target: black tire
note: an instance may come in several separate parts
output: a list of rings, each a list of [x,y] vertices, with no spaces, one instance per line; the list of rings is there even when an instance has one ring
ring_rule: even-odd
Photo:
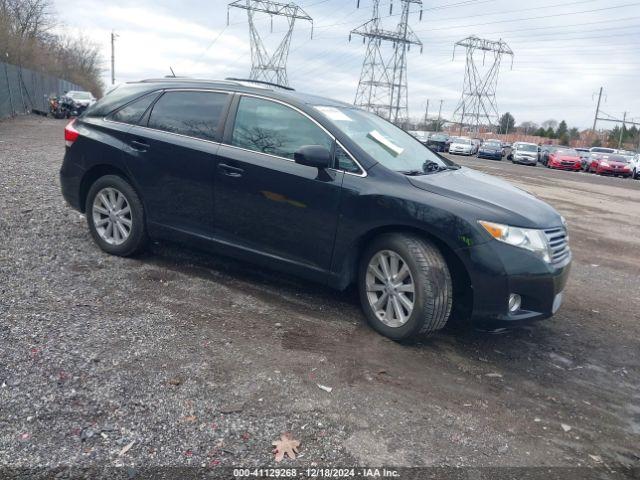
[[[446,261],[437,247],[429,241],[415,234],[385,234],[375,239],[367,248],[363,255],[359,266],[358,287],[362,308],[369,324],[379,333],[391,339],[399,341],[441,330],[446,324],[451,314],[453,297],[452,279]],[[397,327],[392,327],[382,322],[377,316],[369,302],[367,295],[366,276],[369,263],[376,254],[385,250],[395,252],[406,262],[414,282],[415,291],[413,311],[404,325]]]
[[[85,210],[88,227],[94,240],[103,251],[110,254],[123,257],[130,256],[141,251],[147,245],[147,239],[145,217],[143,205],[136,191],[126,180],[119,176],[115,175],[106,175],[97,179],[92,185],[87,195],[85,206]],[[95,199],[99,192],[106,188],[114,188],[124,195],[128,203],[131,210],[131,229],[128,238],[122,243],[118,245],[110,244],[101,237],[97,230],[93,220],[93,204]]]

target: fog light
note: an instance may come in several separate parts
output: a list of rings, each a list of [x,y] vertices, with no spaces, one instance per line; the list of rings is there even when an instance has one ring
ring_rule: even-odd
[[[517,294],[511,294],[509,297],[509,305],[508,303],[510,313],[514,313],[518,311],[520,309],[522,301],[521,300],[521,296]]]

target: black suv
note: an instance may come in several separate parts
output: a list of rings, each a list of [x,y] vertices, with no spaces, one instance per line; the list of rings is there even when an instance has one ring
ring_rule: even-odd
[[[564,220],[551,206],[501,180],[461,167],[436,154],[408,134],[378,116],[334,100],[238,81],[208,81],[161,79],[122,85],[107,95],[65,128],[66,152],[60,175],[63,195],[71,206],[86,214],[89,229],[99,247],[113,255],[131,255],[140,250],[149,239],[179,241],[289,272],[342,290],[356,282],[365,315],[375,330],[396,340],[443,328],[453,311],[508,323],[546,318],[558,311],[572,260]]]

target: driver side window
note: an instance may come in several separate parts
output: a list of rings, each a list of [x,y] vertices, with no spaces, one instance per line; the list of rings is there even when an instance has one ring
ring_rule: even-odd
[[[333,139],[311,120],[294,109],[279,103],[254,97],[243,96],[240,100],[232,137],[231,145],[245,149],[277,156],[292,160],[294,159],[294,153],[303,146],[312,145],[322,146],[331,151],[333,144]]]

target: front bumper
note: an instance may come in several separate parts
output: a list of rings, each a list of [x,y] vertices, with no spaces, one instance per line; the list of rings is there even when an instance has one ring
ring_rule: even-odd
[[[492,159],[497,160],[501,160],[502,158],[502,153],[500,152],[495,153],[485,152],[480,151],[479,153],[478,151],[478,158]]]
[[[582,165],[581,163],[579,164],[575,163],[570,165],[566,165],[561,163],[551,162],[549,162],[548,165],[550,168],[557,169],[572,171],[578,171],[582,169]]]
[[[558,264],[548,264],[531,252],[495,241],[490,242],[458,251],[470,274],[473,290],[473,303],[472,316],[474,321],[504,324],[512,324],[546,319],[554,315],[560,307],[571,266],[571,254]],[[519,294],[522,299],[521,309],[515,312],[510,312],[508,306],[509,294]]]
[[[513,160],[517,163],[519,163],[531,165],[537,165],[537,158],[535,157],[515,156],[514,155]]]
[[[599,166],[596,171],[597,174],[610,175],[616,175],[631,176],[631,170],[626,170],[619,168],[603,167]]]
[[[464,155],[472,155],[472,151],[470,150],[452,149],[451,150],[450,148],[449,153],[453,154]]]

